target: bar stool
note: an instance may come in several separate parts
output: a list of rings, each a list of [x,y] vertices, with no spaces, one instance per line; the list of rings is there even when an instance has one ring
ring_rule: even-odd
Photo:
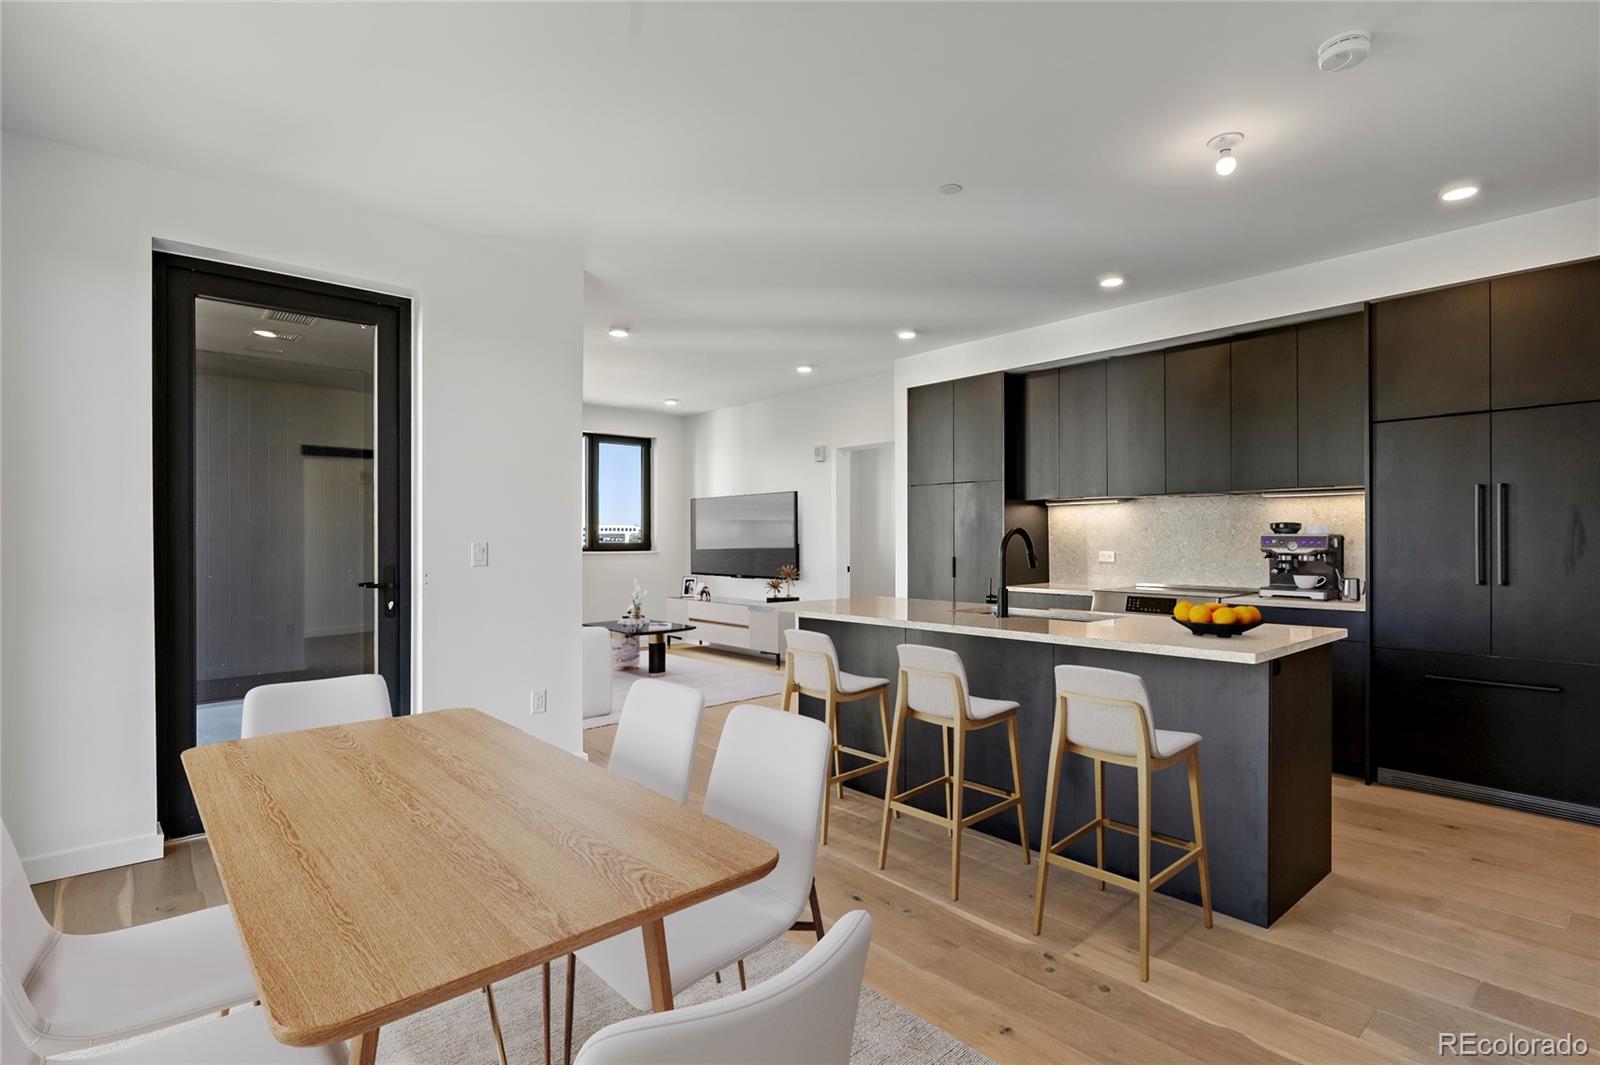
[[[837,712],[839,703],[877,698],[886,753],[889,745],[888,680],[880,678],[861,676],[841,671],[835,645],[827,634],[799,629],[786,630],[786,669],[782,704],[785,710],[791,709],[791,695],[796,692],[824,701],[825,721],[832,739],[832,770],[825,792],[821,837],[821,845],[827,844],[832,792],[837,787],[840,799],[844,797],[843,782],[884,768],[888,763],[888,756],[843,745],[839,739]],[[841,771],[842,754],[863,760],[865,764],[847,771]]]
[[[1099,668],[1065,665],[1055,667],[1056,703],[1042,831],[1043,847],[1036,891],[1034,935],[1041,932],[1048,869],[1052,863],[1099,880],[1100,891],[1109,882],[1136,893],[1139,899],[1140,980],[1149,980],[1149,908],[1151,892],[1190,864],[1197,863],[1205,928],[1213,927],[1198,759],[1199,734],[1155,729],[1147,691],[1139,675]],[[1054,843],[1050,843],[1060,786],[1062,761],[1068,752],[1094,759],[1095,818]],[[1194,839],[1189,841],[1151,832],[1151,782],[1153,772],[1180,763],[1186,764]],[[1105,817],[1103,764],[1107,762],[1135,767],[1138,784],[1138,825],[1129,825]],[[1138,838],[1139,872],[1137,880],[1104,870],[1104,834],[1106,827]],[[1096,837],[1096,864],[1092,866],[1057,853],[1092,829]],[[1151,875],[1151,841],[1182,850],[1184,855],[1157,873]]]
[[[951,900],[958,900],[962,830],[967,826],[1010,809],[1016,810],[1023,864],[1030,864],[1030,851],[1023,805],[1017,721],[1018,702],[970,696],[962,658],[953,650],[921,645],[898,645],[899,665],[896,708],[889,758],[889,775],[883,810],[878,868],[885,869],[892,810],[947,827],[951,836]],[[894,791],[907,720],[919,720],[939,726],[945,761],[945,775],[900,792]],[[1010,792],[965,778],[966,738],[968,733],[1003,724],[1008,730],[1013,788]],[[940,785],[945,785],[947,812],[942,816],[905,803],[908,798]],[[963,815],[965,789],[970,789],[1001,799],[971,815]]]

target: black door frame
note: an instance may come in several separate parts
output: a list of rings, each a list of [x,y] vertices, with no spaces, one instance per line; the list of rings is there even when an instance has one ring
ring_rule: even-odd
[[[203,831],[181,762],[181,753],[196,744],[194,468],[194,299],[206,297],[372,325],[378,328],[376,452],[380,459],[375,473],[379,498],[393,503],[379,507],[375,566],[386,580],[393,566],[394,618],[378,613],[377,665],[387,681],[395,714],[410,713],[411,645],[411,301],[396,296],[157,251],[153,256],[153,462],[158,816],[168,839]]]

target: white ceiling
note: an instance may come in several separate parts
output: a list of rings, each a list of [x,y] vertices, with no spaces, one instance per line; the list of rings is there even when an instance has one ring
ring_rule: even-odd
[[[1595,3],[1007,4],[3,4],[3,102],[6,127],[178,169],[288,181],[456,229],[518,236],[570,229],[587,247],[586,400],[652,407],[675,395],[685,413],[878,372],[907,353],[1600,195],[1600,6]],[[1319,74],[1312,53],[1325,37],[1356,27],[1373,33],[1373,58],[1347,74]],[[1235,128],[1246,133],[1234,177],[1215,178],[1204,141]],[[1436,190],[1459,178],[1480,181],[1485,192],[1463,205],[1440,205]],[[1112,294],[1095,287],[1103,271],[1126,273],[1128,285]],[[635,330],[625,342],[604,335],[613,322]],[[957,197],[935,192],[944,181],[966,186]],[[922,333],[910,343],[892,337],[904,325]]]

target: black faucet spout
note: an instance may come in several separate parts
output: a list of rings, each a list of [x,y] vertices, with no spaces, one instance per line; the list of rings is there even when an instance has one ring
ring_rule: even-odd
[[[1008,594],[1006,576],[1007,555],[1010,542],[1013,537],[1020,536],[1025,547],[1027,563],[1030,569],[1037,569],[1035,548],[1027,529],[1018,526],[1010,528],[1003,536],[1000,545],[999,591],[995,611],[996,616],[1002,618],[1009,616]]]

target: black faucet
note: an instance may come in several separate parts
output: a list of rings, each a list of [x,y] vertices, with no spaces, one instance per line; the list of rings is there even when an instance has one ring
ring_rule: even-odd
[[[1007,551],[1012,538],[1020,535],[1025,546],[1027,561],[1030,569],[1037,569],[1035,549],[1029,533],[1019,525],[1007,531],[1002,538],[1000,545],[1000,553],[999,592],[994,615],[1001,618],[1009,617],[1008,596],[1006,574]]]

